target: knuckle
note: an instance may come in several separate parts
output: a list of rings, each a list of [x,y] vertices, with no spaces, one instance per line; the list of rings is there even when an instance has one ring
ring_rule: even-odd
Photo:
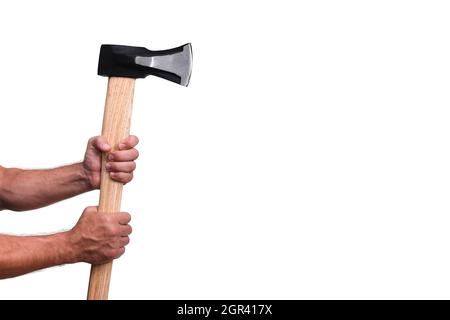
[[[114,251],[114,258],[116,259],[123,255],[125,252],[125,247],[120,247],[122,248],[119,248],[115,250]]]
[[[92,138],[93,140],[92,139],[92,144],[96,146],[97,148],[98,146],[102,141],[103,143],[104,138],[101,136],[96,136]]]
[[[115,258],[116,256],[116,251],[113,249],[109,249],[111,250],[107,250],[104,255],[107,260],[111,260]]]
[[[130,170],[133,171],[136,169],[136,164],[133,160],[133,162],[131,162],[130,166]]]
[[[114,216],[109,214],[101,214],[100,216],[99,214],[99,219],[105,223],[109,225],[112,225],[115,221]]]
[[[113,235],[117,235],[120,234],[120,230],[118,226],[112,226],[111,229]]]
[[[115,225],[109,224],[106,229],[106,230],[108,234],[113,236],[117,234],[117,227]]]
[[[117,169],[117,163],[112,161],[111,161],[107,164],[109,167],[109,171],[116,171]]]
[[[130,150],[130,156],[134,159],[132,160],[136,160],[139,156],[139,151],[136,149],[134,148]]]
[[[122,214],[125,220],[130,221],[131,219],[131,214],[127,212],[122,212]]]
[[[89,206],[85,208],[83,213],[88,214],[95,211],[96,207],[90,206]]]

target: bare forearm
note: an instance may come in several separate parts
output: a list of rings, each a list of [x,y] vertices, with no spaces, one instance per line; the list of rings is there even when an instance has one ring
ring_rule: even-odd
[[[84,173],[82,164],[74,164],[53,169],[39,170],[4,169],[1,175],[0,192],[0,205],[7,209],[17,211],[21,211],[34,209],[46,206],[51,204],[77,195],[90,190],[91,188]]]
[[[67,232],[46,236],[30,236],[24,237],[4,235],[0,235],[0,279],[14,277],[37,270],[49,267],[63,264],[76,262],[76,255],[70,246]]]

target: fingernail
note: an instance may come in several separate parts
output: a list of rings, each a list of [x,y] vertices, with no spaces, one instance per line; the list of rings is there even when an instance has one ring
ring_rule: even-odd
[[[111,164],[108,163],[108,165],[107,163],[105,167],[106,169],[108,172],[111,168]]]
[[[126,144],[121,143],[120,145],[119,143],[119,149],[125,149],[126,148]]]
[[[109,144],[104,143],[102,146],[103,149],[109,149],[110,148]]]
[[[110,161],[114,159],[114,156],[111,154],[108,155],[108,160],[110,160]]]

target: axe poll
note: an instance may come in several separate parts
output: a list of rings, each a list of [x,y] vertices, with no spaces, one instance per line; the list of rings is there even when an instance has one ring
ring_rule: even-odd
[[[142,47],[115,45],[101,45],[98,68],[98,75],[108,77],[108,85],[103,119],[102,134],[109,142],[113,151],[118,149],[118,143],[129,135],[132,110],[135,80],[152,75],[186,86],[189,82],[192,69],[192,49],[189,43],[179,47],[166,50],[152,51]],[[99,213],[109,214],[120,211],[123,185],[110,179],[109,175],[105,168],[107,154],[103,154],[102,159]],[[107,300],[112,268],[112,262],[100,265],[92,265],[91,269],[88,293],[88,300]]]

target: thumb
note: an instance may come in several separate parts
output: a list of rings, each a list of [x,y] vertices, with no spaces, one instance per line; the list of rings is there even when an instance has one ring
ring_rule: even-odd
[[[97,136],[90,139],[88,146],[91,146],[101,152],[109,152],[111,149],[111,147],[107,141],[105,137],[101,136]]]

